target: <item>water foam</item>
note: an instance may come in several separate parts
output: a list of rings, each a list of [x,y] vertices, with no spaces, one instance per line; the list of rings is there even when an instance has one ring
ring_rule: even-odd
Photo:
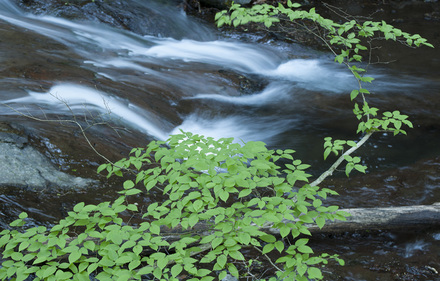
[[[62,84],[52,87],[47,93],[35,92],[30,91],[28,96],[4,101],[5,104],[46,104],[52,107],[67,111],[68,109],[75,110],[86,110],[90,106],[103,112],[116,116],[125,122],[131,124],[157,139],[164,140],[167,138],[167,134],[150,121],[147,117],[148,113],[144,111],[140,114],[136,113],[133,107],[139,112],[140,108],[123,101],[98,90],[74,84]]]

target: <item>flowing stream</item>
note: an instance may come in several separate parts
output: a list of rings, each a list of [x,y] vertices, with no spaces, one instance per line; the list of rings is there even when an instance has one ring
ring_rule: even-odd
[[[187,16],[177,7],[139,1],[130,1],[169,20],[169,25],[183,27],[168,36],[165,30],[149,34],[138,34],[101,23],[76,21],[48,15],[34,15],[26,13],[8,0],[0,0],[0,44],[2,52],[0,58],[0,102],[22,112],[41,118],[49,116],[98,116],[115,125],[130,130],[131,141],[126,146],[143,145],[150,139],[165,140],[169,135],[183,130],[215,137],[232,137],[243,141],[263,140],[272,148],[292,148],[298,151],[297,156],[314,167],[311,172],[317,175],[331,164],[322,160],[323,137],[355,138],[356,121],[352,114],[348,93],[356,86],[356,82],[343,66],[334,63],[329,54],[298,45],[269,41],[257,44],[258,38],[240,41],[241,35],[220,32]],[[429,63],[422,66],[411,58],[410,67],[398,69],[386,65],[370,66],[370,73],[376,80],[370,88],[372,104],[387,110],[398,109],[412,117],[415,127],[407,136],[378,135],[359,153],[369,168],[368,175],[353,175],[349,180],[341,173],[326,184],[342,194],[330,202],[346,207],[369,207],[436,203],[440,197],[440,114],[438,53],[424,50],[413,54],[423,56],[421,64],[430,56]],[[317,243],[317,247],[336,252],[349,260],[349,266],[331,277],[335,280],[391,280],[392,271],[379,264],[389,258],[391,267],[402,268],[437,268],[440,272],[439,231],[421,234],[382,233],[373,237],[341,237]],[[39,204],[30,205],[12,188],[0,195],[0,204],[20,211],[24,210],[41,214],[43,224],[60,215],[51,213]],[[49,150],[60,129],[56,126],[46,126],[40,122],[29,122],[4,105],[0,110],[1,121],[21,123],[44,136]],[[97,127],[93,131],[107,147],[113,147],[114,131]],[[0,221],[8,221],[5,210],[0,208]],[[72,200],[76,195],[66,195],[58,200]],[[69,153],[60,148],[58,156]],[[89,158],[78,153],[81,160]]]

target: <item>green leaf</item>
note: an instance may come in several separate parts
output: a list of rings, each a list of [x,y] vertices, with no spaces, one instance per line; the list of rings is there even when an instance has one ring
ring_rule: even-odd
[[[298,247],[297,250],[302,253],[307,254],[312,254],[313,252],[313,251],[309,246],[305,245],[302,245]]]
[[[280,229],[280,234],[282,238],[287,237],[285,236],[289,235],[290,231],[291,231],[290,227],[289,227],[286,225],[282,225]]]
[[[196,225],[199,221],[199,217],[196,215],[194,214],[190,216],[188,220],[189,227],[192,227]]]
[[[154,234],[159,235],[160,233],[160,228],[159,226],[155,224],[151,224],[149,229],[152,234]]]
[[[128,180],[124,182],[123,187],[125,189],[129,189],[133,188],[135,184],[132,182],[134,181]]]
[[[278,240],[272,235],[268,234],[265,234],[259,237],[259,238],[265,242],[269,243],[273,243]]]
[[[307,265],[306,265],[302,263],[301,263],[297,265],[297,271],[300,276],[302,276],[306,273],[307,269]],[[303,281],[298,278],[296,279],[301,281]],[[307,280],[308,279],[304,279],[302,280]]]
[[[217,258],[217,264],[221,267],[219,268],[224,268],[226,264],[227,260],[227,259],[226,255],[222,254],[223,255],[219,255]]]
[[[219,196],[222,201],[226,202],[228,200],[229,196],[229,192],[225,191],[226,190],[222,190],[219,192]]]
[[[69,254],[68,260],[70,264],[71,264],[77,261],[81,256],[81,252],[77,251],[74,251]]]
[[[238,260],[245,260],[245,259],[241,252],[237,251],[229,251],[229,257],[230,255],[233,259]]]
[[[133,188],[128,190],[125,192],[125,195],[130,196],[128,195],[133,195],[141,193],[142,191],[138,189]]]
[[[73,275],[71,272],[65,272],[61,270],[57,270],[56,275],[55,273],[56,280],[71,280],[71,279]]]
[[[79,213],[83,208],[85,204],[86,203],[83,202],[76,204],[73,209],[75,212]]]
[[[240,243],[241,243],[245,245],[249,245],[250,241],[251,241],[251,237],[248,233],[242,232],[241,231],[238,235],[238,236]]]
[[[240,191],[238,198],[246,197],[247,196],[252,193],[252,189],[242,189],[244,190]]]
[[[265,254],[270,252],[274,249],[275,245],[271,243],[270,244],[266,244],[263,248],[262,253]]]
[[[315,220],[316,223],[319,228],[322,229],[325,224],[325,219],[322,217],[317,217]]]
[[[97,173],[99,173],[105,169],[106,167],[107,169],[107,164],[101,164],[97,169]]]
[[[202,269],[198,269],[197,272],[196,276],[202,277],[207,275],[211,273],[212,272],[211,270],[200,268]],[[206,280],[213,280],[213,278],[212,277],[208,277],[208,279],[202,278],[201,281],[205,279]]]
[[[133,260],[132,256],[124,255],[126,256],[122,256],[117,259],[116,259],[115,263],[119,265],[120,264],[124,264],[129,263]]]
[[[359,92],[358,90],[352,90],[350,94],[351,101],[352,100],[353,100],[358,96]]]
[[[281,253],[282,253],[282,250],[283,252],[285,246],[283,242],[284,241],[279,241],[281,240],[277,241],[276,240],[275,245],[274,243],[276,249]]]
[[[222,243],[223,243],[223,239],[222,237],[218,237],[214,239],[211,243],[212,248],[214,249]]]
[[[321,270],[317,268],[313,267],[308,267],[307,271],[308,277],[308,278],[312,279],[321,280],[323,277]]]
[[[227,267],[229,271],[232,276],[239,277],[239,273],[237,269],[233,263],[229,263],[228,262]]]
[[[183,266],[180,264],[175,264],[171,269],[171,274],[174,278],[175,277],[181,273],[183,269]]]
[[[227,271],[221,271],[218,277],[218,280],[224,280],[222,279],[226,278],[227,274]]]

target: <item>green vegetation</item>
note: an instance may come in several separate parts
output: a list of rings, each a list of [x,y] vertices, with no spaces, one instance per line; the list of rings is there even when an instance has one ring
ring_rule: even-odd
[[[304,223],[315,223],[322,228],[327,220],[346,219],[336,206],[324,207],[321,202],[333,191],[306,184],[294,192],[291,187],[300,181],[305,182],[310,175],[303,171],[310,166],[294,158],[291,150],[268,150],[263,142],[233,143],[233,139],[214,139],[186,133],[172,136],[167,142],[152,141],[145,149],[137,148],[132,150],[132,157],[100,166],[99,171],[106,170],[109,176],[113,174],[122,176],[122,168],[136,171],[136,181],[125,181],[121,197],[114,201],[93,205],[77,204],[67,217],[48,230],[44,227],[31,228],[24,232],[4,230],[1,234],[0,247],[4,247],[3,258],[7,259],[0,270],[0,279],[16,276],[17,280],[23,280],[32,272],[41,280],[86,280],[91,273],[99,280],[140,280],[142,275],[150,274],[159,280],[175,280],[183,272],[193,276],[192,280],[207,280],[222,279],[229,272],[236,277],[240,274],[236,264],[246,260],[241,251],[245,248],[254,248],[269,259],[266,254],[275,251],[280,258],[276,260],[279,278],[299,279],[323,277],[317,265],[327,263],[327,259],[333,258],[342,262],[335,256],[314,256],[306,238],[294,239],[302,235],[311,235]],[[129,196],[150,194],[158,191],[164,195],[164,200],[139,209],[135,204],[128,204]],[[143,218],[137,226],[125,225],[123,216]],[[22,214],[11,226],[23,227],[26,215]],[[278,230],[280,237],[261,231],[264,226]],[[170,230],[180,227],[179,238],[170,239]],[[145,188],[141,190],[134,187],[141,183]],[[196,252],[198,259],[191,257]],[[80,234],[71,239],[73,233]],[[218,277],[211,276],[215,271]]]
[[[155,280],[177,280],[185,275],[190,280],[221,280],[228,272],[234,276],[244,276],[255,279],[262,278],[251,270],[259,261],[243,256],[243,250],[254,249],[273,268],[271,280],[296,280],[323,279],[321,268],[333,259],[343,265],[343,260],[327,254],[316,255],[308,245],[309,232],[307,224],[315,224],[322,228],[328,220],[344,220],[348,214],[339,211],[337,206],[323,206],[323,200],[337,192],[317,186],[345,160],[347,176],[353,169],[364,173],[366,167],[360,164],[360,158],[349,155],[367,140],[372,133],[379,131],[389,131],[395,134],[405,133],[401,125],[412,126],[405,116],[396,111],[383,113],[378,118],[379,109],[369,106],[366,100],[367,91],[363,84],[372,82],[373,78],[365,76],[366,70],[357,64],[363,60],[361,53],[369,49],[360,40],[381,36],[392,41],[402,37],[408,45],[430,45],[420,36],[407,34],[383,22],[349,22],[338,24],[322,17],[313,10],[307,11],[298,10],[299,5],[288,1],[288,7],[281,6],[258,5],[248,9],[235,5],[217,15],[218,25],[229,24],[238,25],[253,21],[270,26],[279,21],[279,16],[286,16],[292,21],[312,21],[327,31],[327,36],[320,36],[335,54],[335,61],[345,64],[360,86],[349,94],[354,103],[354,114],[359,120],[358,132],[364,134],[360,141],[324,139],[324,158],[333,153],[340,156],[328,171],[312,183],[308,183],[309,174],[305,171],[309,166],[292,156],[293,150],[268,150],[263,142],[234,143],[230,137],[217,140],[187,133],[172,136],[165,142],[153,141],[145,148],[134,148],[129,158],[100,166],[98,172],[107,171],[108,175],[131,176],[124,184],[119,198],[112,202],[104,202],[97,205],[77,204],[68,216],[49,229],[42,226],[24,229],[27,215],[23,213],[11,224],[11,228],[0,233],[0,246],[3,258],[0,270],[0,280],[22,280],[34,275],[36,280],[89,280],[89,276],[102,280],[140,280],[143,275]],[[140,206],[131,202],[146,196],[162,199],[147,206]]]

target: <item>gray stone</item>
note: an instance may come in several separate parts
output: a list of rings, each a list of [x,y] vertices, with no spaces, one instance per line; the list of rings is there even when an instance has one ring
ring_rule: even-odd
[[[228,274],[225,278],[222,279],[222,281],[238,281],[238,280],[237,278],[233,276]]]
[[[34,148],[26,144],[27,141],[25,137],[20,136],[10,133],[0,133],[0,169],[1,173],[0,182],[0,186],[10,186],[23,187],[32,190],[55,192],[58,190],[83,189],[97,184],[97,181],[73,176],[60,171],[42,154]]]

